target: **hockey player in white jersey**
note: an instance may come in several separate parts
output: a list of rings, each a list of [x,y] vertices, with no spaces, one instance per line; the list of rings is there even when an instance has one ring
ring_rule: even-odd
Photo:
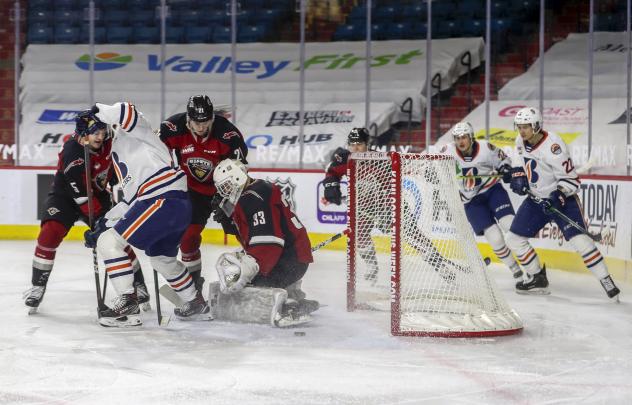
[[[507,192],[502,186],[498,177],[492,177],[497,174],[502,174],[504,182],[509,183],[511,178],[511,170],[510,159],[503,151],[487,141],[475,139],[473,126],[468,122],[460,122],[451,130],[454,142],[445,145],[440,152],[452,155],[457,163],[458,174],[463,177],[462,181],[459,186],[461,198],[464,203],[466,215],[476,235],[484,235],[498,258],[512,271],[514,279],[523,276],[522,271],[505,242],[504,233],[508,232],[514,217],[515,213]]]
[[[526,273],[523,281],[517,283],[516,288],[518,293],[548,293],[548,283],[545,266],[540,267],[539,258],[528,243],[528,238],[534,237],[546,223],[553,221],[559,226],[565,238],[581,256],[586,266],[599,280],[609,298],[616,298],[620,292],[610,275],[600,252],[591,238],[571,225],[551,210],[554,208],[586,229],[579,200],[577,196],[580,182],[566,144],[557,134],[542,130],[542,116],[536,108],[527,107],[518,111],[514,119],[514,125],[520,135],[516,139],[516,151],[513,161],[511,189],[519,195],[532,194],[532,198],[526,198],[518,210],[507,238],[507,243],[512,251],[516,253]]]
[[[124,199],[111,209],[92,231],[86,232],[86,245],[96,246],[112,284],[119,295],[111,307],[100,313],[99,322],[105,326],[133,326],[142,324],[139,314],[137,293],[134,288],[131,264],[123,249],[128,244],[142,250],[147,254],[154,269],[161,273],[186,304],[174,310],[176,316],[182,319],[196,319],[209,311],[208,305],[200,293],[196,290],[191,276],[185,266],[176,258],[181,238],[191,219],[191,205],[187,195],[187,186],[185,173],[174,166],[170,153],[143,115],[130,103],[120,102],[113,105],[96,104],[91,111],[98,120],[111,126],[115,133],[112,145],[112,158],[115,173],[123,190]]]

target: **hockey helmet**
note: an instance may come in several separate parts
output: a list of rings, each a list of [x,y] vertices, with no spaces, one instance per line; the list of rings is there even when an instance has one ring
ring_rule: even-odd
[[[525,124],[529,124],[533,129],[533,133],[539,133],[542,128],[542,116],[539,110],[535,108],[531,107],[527,107],[519,110],[516,114],[514,118],[514,130],[518,132],[518,125]]]
[[[187,106],[187,116],[189,120],[199,122],[204,122],[213,119],[213,112],[214,114],[213,105],[211,102],[209,97],[205,95],[196,95],[190,97]]]
[[[75,130],[75,135],[82,137],[92,134],[96,132],[101,129],[107,129],[107,125],[96,118],[94,114],[89,110],[84,110],[78,114],[75,120],[76,125]],[[106,136],[108,135],[106,132]]]
[[[349,145],[354,144],[364,143],[364,144],[368,143],[369,137],[369,133],[367,129],[365,128],[353,128],[348,135],[348,142],[347,142]]]
[[[233,205],[235,205],[241,194],[248,180],[247,168],[241,161],[232,159],[223,159],[215,168],[213,174],[213,180],[219,194],[226,199]]]
[[[472,125],[468,122],[464,121],[465,122],[460,122],[455,125],[451,132],[454,140],[467,135],[472,143],[474,140],[474,130]]]

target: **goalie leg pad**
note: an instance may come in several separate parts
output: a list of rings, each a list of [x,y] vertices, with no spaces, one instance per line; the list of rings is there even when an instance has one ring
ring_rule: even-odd
[[[534,248],[530,244],[527,237],[517,235],[510,231],[507,234],[505,240],[509,248],[516,256],[519,263],[527,273],[531,276],[540,272],[541,268],[539,258]]]
[[[588,269],[600,280],[610,275],[609,273],[602,255],[596,246],[595,242],[591,238],[583,234],[573,236],[569,241],[577,252],[581,255],[584,262]]]
[[[277,319],[282,310],[283,305],[287,299],[287,293],[284,289],[278,288],[252,287],[246,287],[240,291],[230,294],[221,294],[219,282],[213,282],[209,284],[209,294],[208,301],[211,311],[211,315],[214,319],[235,322],[245,323],[268,324],[274,326]]]
[[[135,292],[133,287],[134,275],[133,264],[125,250],[128,245],[124,238],[116,232],[115,228],[110,228],[99,237],[97,247],[98,252],[104,263],[107,276],[109,277],[114,288],[118,294],[126,294]]]

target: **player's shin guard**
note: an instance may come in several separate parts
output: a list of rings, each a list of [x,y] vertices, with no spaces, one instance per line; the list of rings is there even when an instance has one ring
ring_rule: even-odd
[[[99,237],[97,247],[98,252],[104,263],[107,274],[115,290],[119,294],[129,294],[134,293],[134,285],[133,287],[134,274],[132,262],[125,250],[127,243],[123,237],[116,232],[114,228],[110,228]]]
[[[573,237],[569,241],[578,253],[581,255],[584,262],[588,269],[597,277],[609,298],[615,298],[620,292],[611,277],[605,264],[604,258],[596,246],[593,240],[586,235],[581,234]]]
[[[164,277],[172,288],[184,302],[192,301],[196,296],[196,291],[193,280],[186,267],[174,257],[162,256],[154,256],[149,258],[154,269]]]
[[[504,238],[500,228],[497,224],[495,224],[485,229],[484,234],[496,255],[512,272],[514,278],[522,277],[522,271],[512,255],[510,249],[506,246]]]
[[[528,238],[509,232],[506,236],[505,240],[510,250],[516,255],[518,262],[526,272],[528,276],[532,276],[540,272],[541,267],[538,255],[528,241]]]

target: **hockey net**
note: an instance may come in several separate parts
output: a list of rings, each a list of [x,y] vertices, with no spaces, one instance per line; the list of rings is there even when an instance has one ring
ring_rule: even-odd
[[[458,193],[455,164],[452,157],[438,154],[432,155],[368,152],[352,154],[349,166],[349,220],[347,296],[348,310],[363,309],[391,311],[391,332],[395,335],[466,337],[508,335],[522,331],[522,321],[499,294],[497,288],[487,272]]]

